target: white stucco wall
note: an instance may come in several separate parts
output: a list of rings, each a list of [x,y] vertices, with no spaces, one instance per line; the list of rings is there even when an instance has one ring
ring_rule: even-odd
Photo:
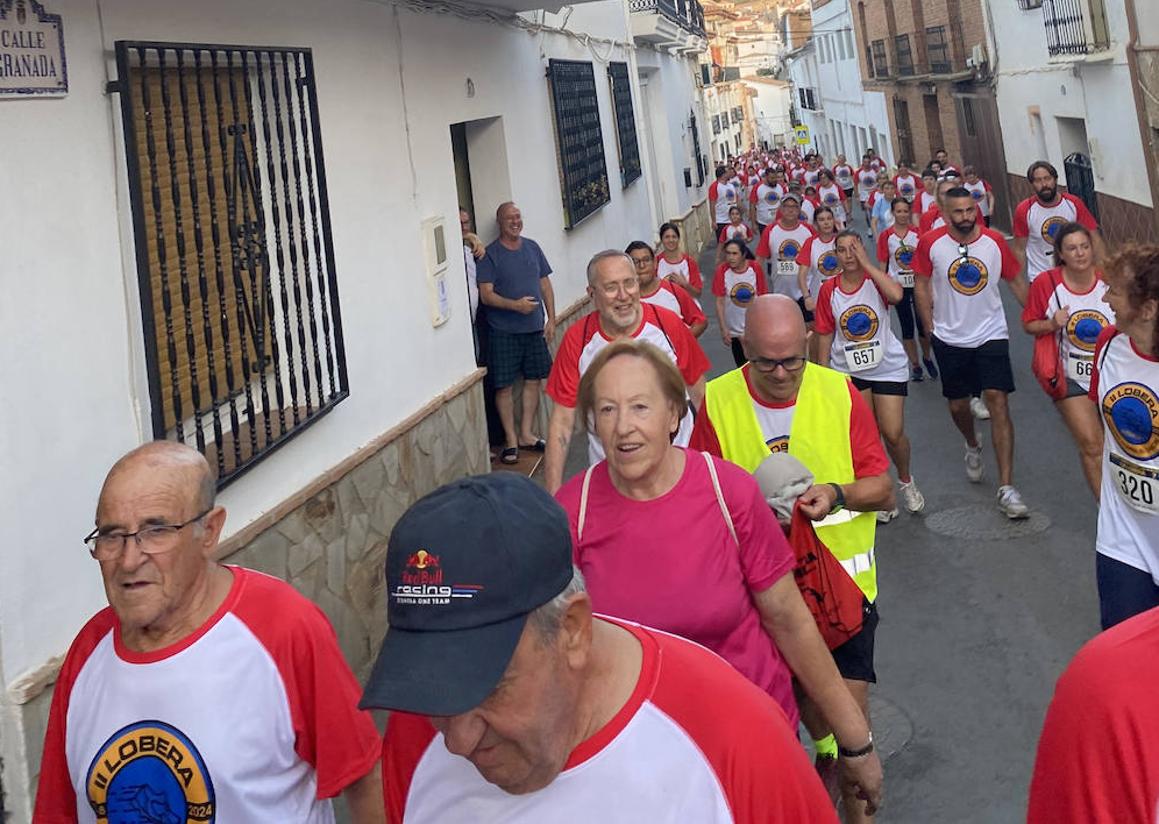
[[[116,39],[312,47],[314,59],[351,397],[225,490],[220,501],[231,511],[226,531],[235,531],[419,408],[474,369],[461,261],[451,254],[452,320],[438,329],[430,325],[419,225],[426,216],[443,215],[454,238],[457,201],[448,125],[502,115],[510,193],[523,209],[527,235],[539,241],[553,267],[557,308],[564,308],[584,291],[584,266],[591,253],[655,231],[645,180],[621,190],[610,94],[601,63],[595,65],[612,202],[572,231],[564,231],[556,153],[544,71],[547,57],[593,60],[590,48],[560,34],[538,35],[442,15],[416,14],[357,0],[311,3],[276,0],[180,2],[59,0],[51,8],[63,14],[71,88],[67,99],[0,101],[0,174],[4,301],[0,302],[0,320],[9,349],[0,361],[0,467],[0,518],[6,550],[0,584],[0,656],[5,684],[64,650],[84,620],[104,603],[96,567],[79,541],[90,527],[103,472],[119,454],[152,436],[117,98],[104,92]],[[568,28],[625,41],[626,21],[618,0],[575,6]],[[495,203],[477,203],[485,237]],[[472,78],[476,95],[468,98],[466,78]],[[609,53],[623,60],[623,47]]]
[[[1030,164],[1039,159],[1049,160],[1063,176],[1063,159],[1077,148],[1069,138],[1065,122],[1061,131],[1058,117],[1083,119],[1098,191],[1150,207],[1152,203],[1145,167],[1146,163],[1124,49],[1128,34],[1123,0],[1104,0],[1111,42],[1110,50],[1071,63],[1050,62],[1041,9],[1020,10],[1015,3],[990,2],[997,52],[997,99],[1009,173],[1022,176]]]

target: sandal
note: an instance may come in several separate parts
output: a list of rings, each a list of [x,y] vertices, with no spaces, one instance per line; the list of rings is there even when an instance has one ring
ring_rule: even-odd
[[[546,442],[542,439],[537,439],[534,443],[528,444],[519,444],[518,448],[538,452],[545,452]]]
[[[503,448],[500,459],[501,463],[508,465],[513,465],[519,462],[519,450],[515,447],[508,448]]]

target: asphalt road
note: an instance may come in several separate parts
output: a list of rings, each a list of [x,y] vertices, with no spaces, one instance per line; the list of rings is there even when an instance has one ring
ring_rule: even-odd
[[[884,824],[999,823],[1023,821],[1037,739],[1056,678],[1079,646],[1099,630],[1093,565],[1096,507],[1083,479],[1075,449],[1056,411],[1030,374],[1031,342],[1021,330],[1017,302],[1005,295],[1017,388],[1010,400],[1016,435],[1015,483],[1033,512],[1030,521],[1009,523],[995,507],[997,468],[989,448],[988,423],[978,422],[985,444],[986,479],[974,486],[965,479],[962,439],[952,424],[937,382],[910,383],[906,427],[913,445],[913,473],[927,500],[926,512],[879,527],[877,542],[880,593],[876,661],[879,683],[873,690],[874,731],[886,763],[886,805],[877,819]],[[707,290],[704,304],[711,323],[700,340],[713,365],[711,377],[733,368],[731,354],[720,341]],[[582,470],[587,462],[582,437],[574,436],[566,475]],[[715,249],[708,249],[699,261],[709,283]]]

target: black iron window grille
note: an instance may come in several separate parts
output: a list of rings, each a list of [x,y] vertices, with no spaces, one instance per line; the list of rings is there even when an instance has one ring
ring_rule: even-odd
[[[548,76],[552,97],[560,169],[565,228],[571,229],[610,201],[610,194],[593,65],[589,62],[551,59],[549,63]]]
[[[871,58],[874,76],[880,78],[885,78],[890,76],[889,66],[885,42],[882,38],[871,43]]]
[[[626,187],[642,176],[642,171],[627,64],[622,62],[610,62],[608,70],[612,91],[616,121],[622,186]]]
[[[1103,50],[1109,47],[1109,37],[1103,0],[1043,0],[1042,8],[1047,37],[1048,51],[1051,56],[1062,55],[1081,55]]]
[[[706,163],[702,156],[700,139],[697,119],[694,112],[690,112],[689,127],[692,135],[694,156],[696,164],[698,180],[697,186],[703,186],[706,178],[707,170]]]
[[[894,40],[897,71],[899,76],[912,76],[915,72],[910,38],[908,34],[897,35]]]
[[[197,447],[216,468],[219,487],[225,485],[321,417],[349,394],[337,289],[312,55],[311,50],[118,41],[115,45],[118,78],[111,88],[120,94],[154,438],[177,440]]]
[[[929,71],[934,74],[948,74],[951,70],[951,64],[949,48],[949,44],[946,38],[946,26],[927,27],[925,31]]]
[[[728,128],[730,124],[730,118],[727,110],[720,114],[722,128]]]
[[[721,133],[721,119],[719,115],[713,115],[712,126],[713,134],[717,135]]]
[[[867,43],[864,47],[864,51],[866,62],[867,76],[871,78],[875,77],[875,72],[873,56],[872,52]]]
[[[743,108],[738,106],[733,109],[733,118],[734,122],[739,123],[743,120]]]

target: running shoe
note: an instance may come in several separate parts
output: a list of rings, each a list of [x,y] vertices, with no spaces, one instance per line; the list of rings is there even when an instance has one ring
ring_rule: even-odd
[[[932,380],[937,380],[939,377],[939,372],[933,359],[922,359],[926,370]]]
[[[877,522],[880,524],[887,524],[899,516],[899,511],[896,507],[887,511],[877,511]]]
[[[979,444],[976,448],[972,448],[967,445],[965,455],[966,473],[969,480],[973,483],[980,483],[983,478],[984,470],[982,459],[982,448],[981,441],[979,438]]]
[[[923,371],[920,365],[915,365],[911,367],[911,376],[910,380],[914,382],[922,382],[924,379]]]
[[[984,402],[979,397],[972,397],[970,401],[970,410],[975,418],[981,420],[989,420],[991,416],[989,411]]]
[[[1029,510],[1018,492],[1013,486],[1007,485],[999,487],[997,495],[999,508],[1010,520],[1024,519],[1028,517]]]
[[[907,483],[899,483],[899,489],[903,504],[908,512],[915,514],[922,512],[925,507],[925,500],[911,475],[911,481]]]

